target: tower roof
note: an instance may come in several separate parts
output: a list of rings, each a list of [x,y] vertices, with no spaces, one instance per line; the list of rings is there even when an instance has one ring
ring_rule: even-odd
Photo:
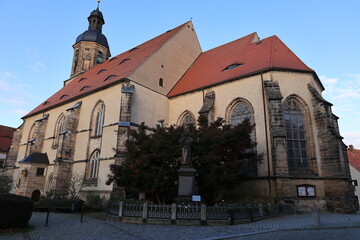
[[[76,38],[75,44],[81,41],[85,41],[96,42],[102,45],[107,48],[109,48],[108,42],[106,36],[102,34],[102,27],[105,23],[102,12],[97,8],[91,12],[89,17],[88,18],[89,25],[88,30],[87,30],[81,34]]]
[[[98,17],[102,19],[104,23],[105,25],[105,23],[102,12],[98,9],[100,8],[98,8],[94,10],[90,13],[89,19],[91,16],[95,16]]]
[[[96,30],[88,30],[80,34],[76,39],[75,44],[81,41],[85,41],[96,42],[102,45],[107,48],[109,48],[108,42],[106,36],[98,31]]]

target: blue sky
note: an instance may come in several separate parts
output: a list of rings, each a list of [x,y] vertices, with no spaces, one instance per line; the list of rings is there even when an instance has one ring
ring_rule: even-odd
[[[102,0],[100,7],[106,22],[102,30],[108,39],[112,57],[181,24],[192,18],[203,52],[256,31],[261,38],[276,35],[310,67],[315,70],[326,88],[322,95],[333,104],[333,113],[340,117],[339,123],[344,142],[360,149],[360,84],[360,48],[357,44],[360,40],[360,1],[305,0],[299,1],[271,0],[245,1],[241,0],[207,1],[196,0],[170,1],[134,1]],[[23,122],[20,118],[62,87],[63,81],[69,78],[73,51],[72,47],[77,36],[87,29],[87,18],[97,5],[96,0],[56,1],[42,0],[32,1],[18,0],[10,1],[0,0],[0,8],[2,15],[2,33],[0,39],[1,52],[0,63],[0,125],[17,127]]]

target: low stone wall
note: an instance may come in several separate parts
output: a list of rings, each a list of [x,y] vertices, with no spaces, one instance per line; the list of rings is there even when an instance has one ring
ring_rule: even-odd
[[[108,204],[107,215],[108,219],[118,221],[133,223],[138,223],[161,224],[168,225],[172,224],[183,225],[231,225],[258,220],[265,217],[277,215],[279,214],[279,206],[272,204],[263,204],[239,206],[238,205],[228,206],[206,206],[206,204],[192,205],[190,206],[178,205],[174,203],[170,205],[151,205],[146,203],[140,204],[132,204],[121,202],[113,202]]]

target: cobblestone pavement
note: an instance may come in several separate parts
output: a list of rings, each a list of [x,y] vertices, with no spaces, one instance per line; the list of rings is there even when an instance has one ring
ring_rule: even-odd
[[[100,221],[95,219],[84,217],[84,221],[80,224],[80,215],[70,214],[59,214],[51,213],[48,226],[44,227],[46,217],[46,213],[34,213],[29,223],[35,227],[33,231],[25,233],[20,233],[9,235],[0,234],[0,239],[19,240],[70,240],[74,239],[91,240],[114,239],[135,240],[168,240],[173,239],[180,240],[197,239],[210,240],[232,238],[240,239],[239,237],[254,234],[267,233],[267,234],[280,236],[279,230],[298,230],[319,228],[314,225],[314,218],[312,214],[288,215],[265,219],[251,223],[232,226],[185,226],[163,225],[134,224],[106,221]],[[345,214],[321,213],[321,228],[324,232],[327,229],[340,228],[351,229],[348,231],[354,231],[360,228],[360,214],[349,215]]]

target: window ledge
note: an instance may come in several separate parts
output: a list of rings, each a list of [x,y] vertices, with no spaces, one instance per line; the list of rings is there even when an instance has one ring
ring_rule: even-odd
[[[84,182],[84,185],[87,186],[97,186],[98,179],[96,178],[88,178],[90,179],[86,179]]]
[[[90,136],[91,139],[95,139],[100,138],[103,136],[101,135],[96,135],[94,136]]]

